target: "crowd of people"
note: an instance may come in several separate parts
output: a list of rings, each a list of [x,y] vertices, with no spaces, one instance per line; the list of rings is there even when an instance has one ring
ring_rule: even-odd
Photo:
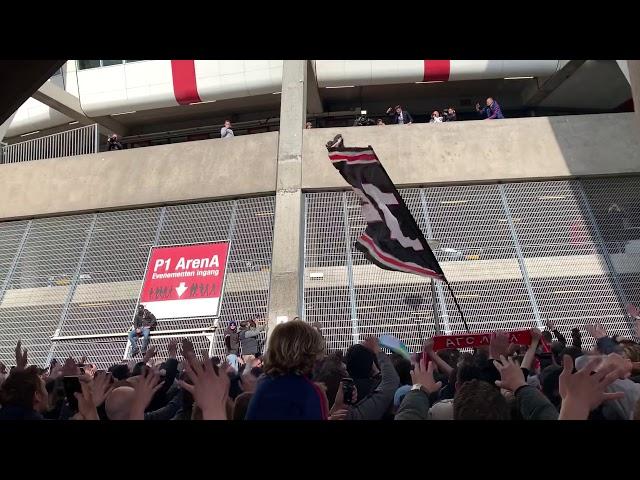
[[[225,332],[226,359],[210,358],[205,350],[199,357],[189,339],[171,340],[168,346],[168,358],[157,359],[157,348],[151,344],[140,361],[121,362],[101,371],[84,358],[79,361],[69,358],[62,364],[53,361],[47,370],[28,363],[28,351],[18,342],[15,351],[15,365],[9,369],[0,363],[0,419],[9,420],[236,420],[328,420],[335,421],[366,420],[640,420],[640,344],[635,340],[608,334],[601,324],[585,325],[584,330],[594,338],[595,348],[586,350],[579,328],[572,329],[569,342],[551,321],[545,330],[531,329],[531,345],[525,346],[509,343],[507,332],[495,331],[488,346],[464,350],[452,349],[435,351],[433,339],[426,339],[421,353],[408,357],[383,351],[376,336],[341,351],[329,351],[320,326],[296,319],[274,326],[264,356],[257,340],[265,329],[265,323],[254,320],[229,324]],[[640,338],[640,320],[635,323]]]
[[[505,118],[498,102],[491,97],[487,97],[485,106],[481,107],[480,103],[476,103],[475,109],[481,119],[488,120],[503,119]],[[412,124],[414,121],[412,116],[405,108],[400,105],[393,107],[389,107],[386,112],[390,119],[391,124]],[[451,107],[443,108],[442,113],[436,110],[431,113],[429,123],[440,123],[458,121],[455,109]],[[379,118],[375,121],[375,125],[382,126],[386,125],[383,119]]]
[[[486,120],[501,119],[505,118],[502,112],[500,105],[490,96],[486,101],[486,105],[482,107],[477,103],[475,108],[480,117]],[[413,124],[413,118],[409,112],[400,105],[387,109],[386,113],[389,117],[392,124]],[[437,123],[457,121],[457,115],[455,109],[451,107],[443,108],[442,114],[437,110],[432,112],[429,123]],[[113,133],[107,140],[107,147],[108,151],[115,150],[120,150],[124,148],[117,134]],[[230,120],[225,120],[224,125],[220,131],[220,138],[234,138],[234,132]],[[375,122],[371,120],[364,123],[356,119],[355,126],[373,125],[384,126],[386,124],[382,118],[378,118]],[[307,121],[304,126],[304,130],[313,128],[313,123]]]

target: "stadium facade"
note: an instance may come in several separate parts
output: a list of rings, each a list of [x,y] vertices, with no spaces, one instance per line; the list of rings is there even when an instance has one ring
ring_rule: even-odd
[[[427,334],[461,332],[461,320],[446,289],[421,277],[381,270],[367,262],[352,244],[365,225],[355,197],[327,159],[325,142],[340,132],[349,146],[373,146],[434,249],[473,330],[528,328],[551,318],[562,330],[599,320],[612,332],[630,335],[632,322],[625,309],[640,302],[640,125],[632,107],[638,65],[630,61],[433,61],[172,61],[70,60],[6,121],[0,180],[0,360],[11,365],[16,341],[22,339],[33,362],[44,365],[52,358],[85,355],[102,366],[125,358],[126,343],[151,246],[230,241],[230,253],[220,316],[162,320],[151,340],[163,350],[171,337],[189,336],[197,347],[223,354],[222,332],[229,322],[264,316],[272,324],[297,316],[320,323],[331,348],[344,348],[370,334],[393,333],[415,349]],[[418,120],[412,125],[351,127],[363,109],[370,118],[384,118],[385,108],[401,103]],[[499,100],[508,118],[498,121],[476,121],[475,103],[489,96]],[[461,121],[436,124],[423,123],[432,110],[454,106]],[[119,133],[125,149],[105,152],[106,134]],[[224,119],[232,120],[237,135],[229,140],[217,138]]]

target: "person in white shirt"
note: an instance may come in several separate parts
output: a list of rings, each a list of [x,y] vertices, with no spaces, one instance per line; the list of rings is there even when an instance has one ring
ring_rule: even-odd
[[[428,123],[441,123],[443,122],[443,118],[438,111],[434,111],[433,113],[432,111],[430,122]]]
[[[232,129],[231,128],[231,123],[228,119],[224,122],[224,126],[225,127],[221,128],[221,138],[229,138],[234,137],[234,133]]]

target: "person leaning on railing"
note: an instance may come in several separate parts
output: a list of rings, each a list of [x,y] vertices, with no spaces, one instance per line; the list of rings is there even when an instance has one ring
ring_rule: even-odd
[[[123,149],[123,147],[121,143],[118,139],[118,135],[114,133],[109,137],[107,142],[108,144],[108,151],[115,150],[119,150]]]

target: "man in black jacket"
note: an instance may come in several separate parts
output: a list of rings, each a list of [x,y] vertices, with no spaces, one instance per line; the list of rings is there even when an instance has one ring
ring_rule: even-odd
[[[443,121],[446,122],[456,121],[457,120],[457,116],[455,110],[451,107],[449,107],[443,111]]]
[[[260,353],[260,347],[259,336],[261,332],[265,330],[266,326],[264,322],[259,320],[259,326],[254,319],[249,321],[241,322],[240,327],[239,339],[240,339],[242,354],[242,358],[245,363],[251,362],[256,355]]]
[[[118,139],[117,135],[114,133],[109,137],[107,142],[108,144],[108,151],[115,150],[120,150],[124,148]]]
[[[239,366],[238,362],[240,353],[240,337],[238,332],[236,321],[231,321],[225,333],[224,340],[228,362],[237,374]]]
[[[142,305],[139,305],[134,318],[134,329],[130,331],[128,337],[131,344],[131,355],[132,357],[138,354],[139,350],[137,346],[137,338],[143,336],[142,354],[145,354],[150,341],[150,331],[155,330],[157,323],[156,317]]]
[[[409,112],[405,110],[399,105],[395,107],[389,107],[386,112],[390,116],[392,117],[392,124],[412,124],[413,120]]]

